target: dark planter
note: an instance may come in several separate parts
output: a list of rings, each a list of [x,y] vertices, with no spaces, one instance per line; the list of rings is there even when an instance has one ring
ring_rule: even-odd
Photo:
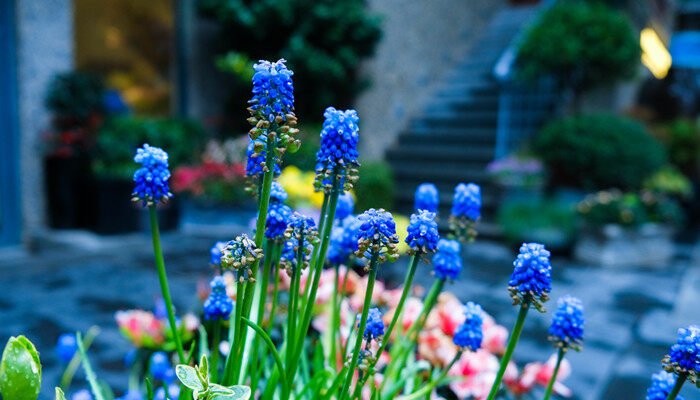
[[[140,229],[140,213],[137,205],[130,201],[133,184],[132,180],[115,178],[98,178],[93,181],[93,185],[94,206],[91,230],[100,234],[116,234],[137,231]]]
[[[49,226],[56,229],[66,229],[87,228],[87,222],[84,216],[84,204],[89,197],[89,187],[84,184],[90,173],[90,160],[86,157],[60,157],[50,156],[45,158],[44,163],[46,182],[47,207],[49,216]]]

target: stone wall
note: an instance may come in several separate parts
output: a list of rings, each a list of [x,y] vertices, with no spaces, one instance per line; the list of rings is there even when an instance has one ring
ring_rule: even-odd
[[[362,158],[383,158],[385,149],[394,141],[396,136],[406,124],[412,113],[416,112],[431,93],[435,85],[467,52],[474,40],[496,10],[504,5],[504,0],[369,0],[369,8],[383,16],[383,37],[373,58],[365,63],[362,69],[363,75],[370,80],[370,86],[358,99],[356,105],[360,117]]]
[[[16,20],[17,28],[17,53],[19,124],[20,128],[20,172],[22,205],[23,235],[25,241],[31,239],[36,231],[44,227],[46,221],[41,132],[49,126],[49,114],[44,105],[43,101],[48,84],[56,73],[70,70],[73,65],[73,21],[71,0],[17,0]]]

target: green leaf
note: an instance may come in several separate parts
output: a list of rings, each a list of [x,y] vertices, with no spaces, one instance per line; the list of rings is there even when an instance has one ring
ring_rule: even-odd
[[[0,364],[0,392],[4,400],[33,400],[37,398],[40,392],[41,380],[41,366],[38,354],[33,344],[23,336],[11,337],[6,344]]]
[[[62,390],[58,387],[56,387],[55,390],[55,400],[66,400],[65,396]]]
[[[209,397],[209,400],[248,400],[251,396],[251,390],[249,387],[240,385],[227,387],[215,384],[211,384],[210,389],[211,397]]]
[[[196,391],[200,391],[204,390],[204,386],[200,380],[196,370],[192,367],[185,365],[180,364],[176,366],[176,375],[183,385],[187,387]]]

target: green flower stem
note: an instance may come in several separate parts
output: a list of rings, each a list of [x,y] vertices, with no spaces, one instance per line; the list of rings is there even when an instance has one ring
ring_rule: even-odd
[[[368,312],[371,304],[372,294],[378,268],[379,253],[374,252],[370,261],[367,287],[365,295],[365,299],[360,320],[357,337],[355,343],[351,360],[348,369],[344,384],[338,397],[339,400],[345,400],[347,394],[349,389],[358,360],[368,316]]]
[[[333,182],[328,207],[328,215],[324,222],[324,226],[322,230],[322,237],[318,257],[314,266],[314,273],[309,295],[306,299],[305,306],[302,319],[299,328],[299,337],[305,337],[310,325],[315,301],[320,280],[321,272],[325,259],[330,238],[330,236],[340,190],[340,184],[337,176]],[[294,354],[294,360],[298,360],[303,349],[303,340],[297,345]],[[295,362],[292,366],[292,370],[289,371],[290,382],[296,371],[296,366],[299,364]],[[307,286],[309,281],[307,278]]]
[[[322,231],[319,233],[323,236],[323,230],[325,226],[325,221],[327,220],[328,208],[328,204],[330,200],[330,193],[324,192],[323,202],[320,213],[318,227]],[[318,259],[321,247],[319,243],[313,247],[312,259],[309,265],[311,266],[315,266]],[[311,285],[305,284],[305,292],[302,301],[302,306],[304,310],[306,305],[305,301],[309,298],[309,294],[311,289]],[[312,282],[314,275],[314,271],[310,270],[307,278],[307,282]]]
[[[278,371],[282,373],[279,374],[279,378],[281,381],[283,394],[282,398],[286,399],[289,395],[288,391],[290,387],[283,372],[284,371],[284,367],[279,354],[276,349],[274,344],[268,334],[259,326],[243,316],[242,321],[255,331],[263,340],[266,346],[272,355],[276,365]]]
[[[276,249],[277,251],[274,255],[274,266],[273,271],[275,278],[272,296],[272,301],[270,314],[267,322],[271,327],[273,322],[275,314],[276,307],[278,302],[279,291],[280,279],[279,260],[281,255],[281,248],[279,244]],[[268,326],[267,324],[264,324],[264,328]]]
[[[81,362],[81,356],[78,354],[74,354],[74,355],[68,364],[61,378],[60,382],[60,386],[63,391],[67,391],[77,370],[80,366]],[[89,349],[93,341],[100,331],[99,327],[93,325],[87,332],[83,340],[84,346],[86,351]]]
[[[86,377],[89,383],[94,396],[95,396],[95,400],[105,400],[101,389],[86,353],[85,346],[82,339],[81,333],[77,331],[76,335],[76,339],[78,347],[79,352],[83,362],[82,362]]]
[[[268,256],[265,257],[264,262],[263,273],[261,281],[261,292],[259,298],[257,319],[256,324],[261,327],[263,326],[266,302],[268,292],[269,280],[271,272],[272,262],[277,252],[278,245],[275,241],[267,239],[266,247]],[[253,350],[251,364],[250,364],[253,369],[253,373],[251,375],[251,391],[255,393],[260,375],[261,369],[258,365],[259,355],[260,357],[259,345],[260,338],[257,334],[254,339]],[[263,348],[262,360],[264,360],[266,353]]]
[[[523,328],[525,318],[529,309],[530,302],[529,299],[522,303],[511,335],[509,339],[507,347],[500,364],[500,367],[495,380],[488,397],[487,400],[494,400],[499,389],[505,372]]]
[[[330,365],[333,370],[336,370],[337,366],[337,335],[340,318],[340,312],[339,307],[340,299],[338,298],[339,294],[339,279],[340,269],[338,265],[334,265],[335,272],[334,289],[331,300],[332,321],[331,326],[328,330],[330,341],[330,356],[329,354]]]
[[[565,347],[560,347],[558,352],[557,359],[553,373],[553,374],[548,383],[544,396],[543,400],[548,400],[552,393],[554,384],[556,380],[561,363],[564,357],[565,351]]]
[[[219,351],[219,347],[221,331],[221,323],[219,319],[216,319],[212,325],[213,332],[212,333],[212,338],[211,357],[210,370],[211,382],[218,383],[218,369]]]
[[[680,373],[677,377],[676,382],[673,388],[669,393],[666,399],[667,400],[672,400],[676,399],[676,398],[680,392],[681,389],[689,374],[685,373]]]
[[[182,365],[186,362],[183,348],[177,328],[175,317],[166,274],[161,246],[159,229],[156,206],[152,204],[149,208],[151,231],[156,265],[162,294],[166,307],[170,326],[179,360]]]
[[[239,281],[237,281],[236,297],[233,321],[229,322],[234,326],[234,338],[226,362],[224,375],[221,383],[226,386],[234,385],[234,380],[238,377],[236,364],[241,361],[237,361],[238,355],[237,350],[239,343],[241,334],[242,314],[243,303],[241,300],[241,294],[243,293],[244,285]]]
[[[427,385],[415,392],[406,396],[399,397],[397,400],[415,400],[423,396],[429,395],[437,386],[441,384],[446,377],[449,371],[462,355],[462,351],[460,349],[456,354],[448,365],[445,367],[437,378],[438,379],[433,380]]]
[[[296,320],[298,312],[298,304],[297,300],[299,296],[300,284],[300,273],[299,268],[302,264],[304,256],[303,237],[300,240],[297,253],[297,265],[292,267],[292,271],[290,291],[290,298],[288,307],[287,326],[287,339],[286,360],[287,370],[290,370],[290,366],[292,362],[296,362],[293,360],[297,329],[297,325]],[[303,342],[303,336],[299,335],[299,339]]]

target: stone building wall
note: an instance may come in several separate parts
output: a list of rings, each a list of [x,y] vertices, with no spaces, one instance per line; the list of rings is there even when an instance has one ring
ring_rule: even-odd
[[[479,33],[494,12],[506,3],[502,0],[369,0],[369,6],[373,11],[383,15],[383,36],[373,58],[366,62],[362,69],[363,75],[369,79],[371,86],[359,96],[356,105],[360,118],[362,157],[374,159],[382,158],[385,150],[392,142],[411,116],[425,101],[441,78],[464,56]]]
[[[49,126],[49,114],[44,105],[45,91],[54,74],[72,69],[73,63],[73,21],[71,0],[17,0],[16,9],[19,128],[21,133],[20,140],[20,170],[23,236],[25,241],[30,240],[37,231],[45,227],[46,217],[41,133]]]

